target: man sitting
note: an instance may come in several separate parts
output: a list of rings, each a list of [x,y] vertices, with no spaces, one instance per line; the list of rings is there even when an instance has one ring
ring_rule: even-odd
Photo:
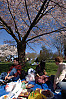
[[[19,65],[18,60],[18,58],[14,58],[14,62],[13,60],[14,63],[10,68],[7,74],[7,76],[5,76],[5,80],[10,80],[10,79],[14,80],[18,80],[19,76],[20,78],[21,72],[21,65]]]

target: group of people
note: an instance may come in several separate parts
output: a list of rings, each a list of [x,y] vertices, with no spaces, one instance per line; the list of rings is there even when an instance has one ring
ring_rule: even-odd
[[[59,57],[59,56],[55,58],[55,62],[58,67],[57,72],[54,78],[54,86],[53,84],[54,90],[58,87],[62,89],[66,90],[66,63],[63,63],[63,61],[62,57]],[[42,62],[36,67],[36,70],[39,75],[45,75],[46,74],[45,67],[45,62],[40,61]],[[41,76],[41,77],[42,77],[43,76]],[[51,77],[51,79],[52,79],[52,78]]]
[[[56,57],[55,60],[56,65],[58,65],[57,73],[56,74],[54,78],[54,82],[53,86],[54,90],[58,87],[62,89],[62,90],[66,90],[66,63],[63,63],[63,59],[60,57]],[[18,58],[14,58],[14,64],[12,65],[7,73],[7,75],[5,75],[4,79],[7,80],[11,80],[9,79],[16,80],[20,77],[20,74],[22,77],[21,72],[22,72],[21,69],[21,65],[19,65],[18,60]],[[40,64],[36,67],[36,76],[39,77],[39,81],[40,79],[44,80],[42,79],[46,78],[45,82],[41,82],[44,83],[47,81],[48,81],[47,76],[45,76],[46,74],[45,66],[45,62],[42,62],[41,60]]]

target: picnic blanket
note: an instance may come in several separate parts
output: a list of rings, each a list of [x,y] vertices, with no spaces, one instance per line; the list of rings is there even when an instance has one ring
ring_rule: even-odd
[[[42,84],[36,84],[35,81],[30,81],[29,84],[33,84],[34,86],[34,87],[30,89],[36,90],[36,88],[40,88],[46,90],[47,89],[52,90],[50,89],[49,88],[46,83]],[[10,92],[6,92],[5,87],[5,85],[1,85],[3,86],[0,86],[0,97],[3,95],[5,95],[9,93]],[[54,93],[54,98],[52,99],[62,99],[61,91],[60,93],[56,94],[58,93]],[[24,80],[24,79],[23,78],[23,80]]]

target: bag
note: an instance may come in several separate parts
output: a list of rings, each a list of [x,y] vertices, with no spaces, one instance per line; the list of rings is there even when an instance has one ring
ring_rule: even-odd
[[[14,82],[9,82],[11,83],[7,83],[5,87],[6,92],[10,92],[14,87],[16,83]]]
[[[35,81],[35,76],[32,72],[32,74],[28,74],[25,78],[26,78],[26,81]]]
[[[32,91],[28,97],[28,99],[47,99],[47,97],[40,93],[36,90],[34,91]]]
[[[28,71],[28,74],[34,73],[35,75],[35,70],[32,68],[31,67]]]
[[[0,76],[0,79],[4,80],[7,75],[7,73],[6,72],[2,72]]]

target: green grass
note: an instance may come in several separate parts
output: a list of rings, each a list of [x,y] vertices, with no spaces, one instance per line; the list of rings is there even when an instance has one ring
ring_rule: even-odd
[[[7,72],[12,64],[13,63],[0,63],[0,74],[3,72]]]
[[[54,63],[52,62],[53,63],[48,62],[47,64],[46,62],[46,69],[47,75],[51,76],[49,75],[55,75],[57,71],[58,66]]]
[[[53,75],[55,75],[57,70],[58,66],[55,66],[57,65],[53,62],[46,62],[46,67],[45,65],[46,71],[48,76]],[[3,72],[7,72],[12,64],[13,63],[6,62],[8,63],[0,63],[0,74]],[[36,67],[37,66],[32,66],[28,64],[30,63],[26,63],[26,67],[21,69],[24,69],[26,71],[30,68],[31,68],[35,69]]]
[[[45,67],[46,69],[47,74],[48,76],[53,75],[55,75],[57,71],[58,66],[53,62],[47,62]],[[30,66],[28,63],[25,68],[26,72],[29,68],[31,68],[35,69],[37,67],[35,66]]]

